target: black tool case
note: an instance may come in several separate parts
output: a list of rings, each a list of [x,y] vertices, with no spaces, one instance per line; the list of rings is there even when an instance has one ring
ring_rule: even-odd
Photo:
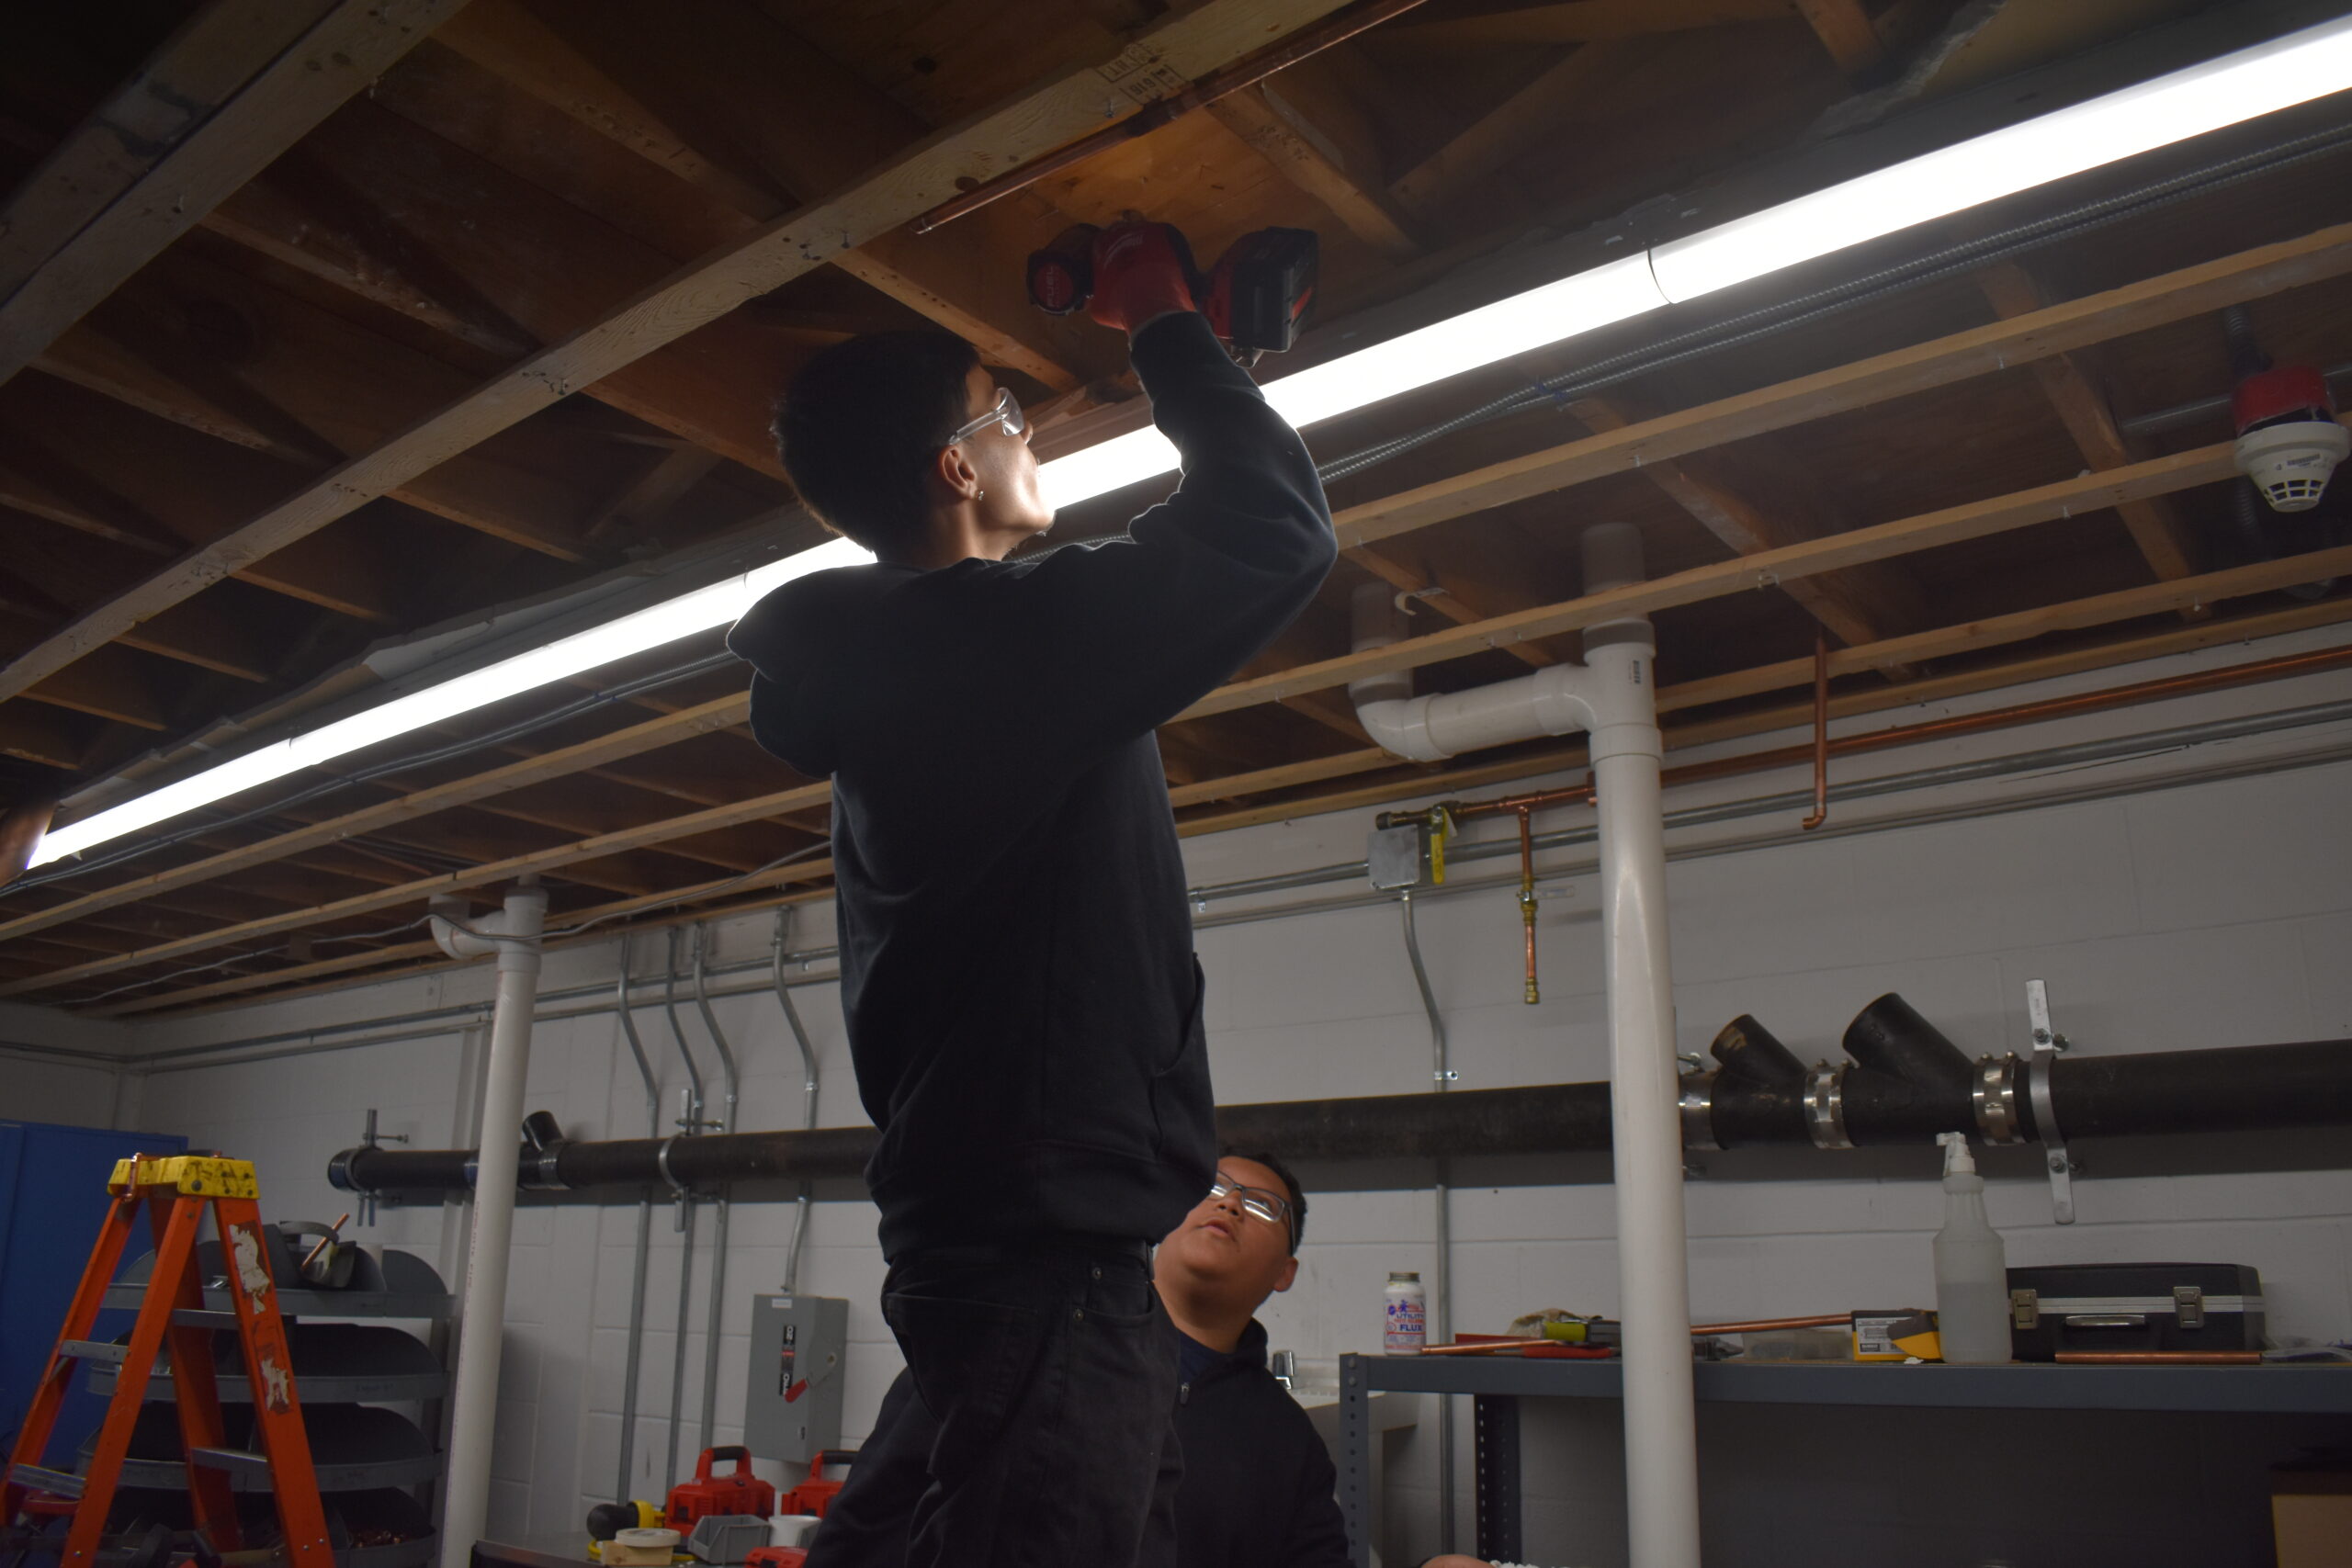
[[[2205,1351],[2259,1350],[2265,1347],[2265,1311],[2258,1271],[2252,1266],[2202,1263],[2102,1263],[2009,1268],[2006,1272],[2010,1293],[2013,1353],[2019,1361],[2052,1361],[2059,1351]]]

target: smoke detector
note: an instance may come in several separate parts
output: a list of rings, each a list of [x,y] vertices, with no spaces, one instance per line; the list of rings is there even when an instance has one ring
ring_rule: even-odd
[[[2295,366],[2265,370],[2244,378],[2233,396],[2233,415],[2238,434],[2234,455],[2238,467],[2251,478],[2272,509],[2280,512],[2302,512],[2317,506],[2334,470],[2352,451],[2352,433],[2338,423],[2324,376],[2313,367]]]

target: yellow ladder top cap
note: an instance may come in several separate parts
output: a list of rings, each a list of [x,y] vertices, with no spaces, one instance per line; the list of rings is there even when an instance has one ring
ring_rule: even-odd
[[[187,1155],[164,1157],[139,1156],[118,1160],[108,1182],[108,1190],[119,1195],[138,1188],[166,1187],[183,1195],[213,1198],[257,1198],[257,1181],[252,1162],[217,1156]]]

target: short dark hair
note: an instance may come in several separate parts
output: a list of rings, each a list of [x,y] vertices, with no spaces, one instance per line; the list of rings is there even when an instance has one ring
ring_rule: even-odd
[[[967,377],[980,362],[975,347],[959,337],[935,330],[864,334],[827,347],[803,366],[776,404],[773,430],[784,468],[803,500],[830,528],[882,555],[919,541],[925,516],[924,474],[931,459],[967,420]]]
[[[1295,1176],[1280,1158],[1270,1153],[1226,1145],[1220,1150],[1219,1158],[1236,1158],[1249,1160],[1271,1170],[1279,1178],[1286,1190],[1291,1207],[1291,1230],[1290,1251],[1295,1255],[1302,1240],[1308,1205],[1304,1190]]]

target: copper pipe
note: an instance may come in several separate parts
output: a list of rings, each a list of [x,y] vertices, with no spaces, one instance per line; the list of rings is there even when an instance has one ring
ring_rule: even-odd
[[[1801,823],[1801,829],[1809,831],[1818,829],[1827,819],[1828,704],[1829,658],[1826,633],[1815,633],[1814,703],[1815,737],[1813,746],[1814,781],[1814,810]]]
[[[329,1228],[328,1234],[321,1237],[300,1265],[300,1269],[308,1269],[329,1247],[336,1241],[340,1230],[351,1218],[350,1212],[345,1212]]]
[[[2352,643],[2343,646],[2150,681],[2098,691],[1836,738],[1826,743],[1827,756],[1854,755],[2226,689],[2269,680],[2320,672],[2352,665]],[[1769,770],[1812,760],[1821,749],[1818,737],[1815,742],[1736,755],[1663,769],[1661,784],[1674,785]],[[1590,804],[1590,784],[1490,800],[1449,802],[1445,807],[1457,821],[1558,805]]]
[[[1175,94],[1148,102],[1136,114],[972,188],[919,216],[911,223],[912,232],[922,235],[999,200],[1103,151],[1143,135],[1417,6],[1422,0],[1374,0],[1358,10],[1194,82]]]
[[[2058,1364],[2109,1365],[2175,1364],[2179,1365],[2259,1365],[2263,1359],[2260,1351],[2057,1351],[2054,1359]]]
[[[1850,1314],[1831,1314],[1766,1320],[1757,1320],[1695,1325],[1690,1332],[1694,1335],[1741,1334],[1804,1328],[1850,1325]]]
[[[1850,1325],[1850,1314],[1836,1314],[1774,1319],[1692,1325],[1690,1331],[1693,1336],[1761,1332],[1811,1327],[1847,1326]],[[1421,1355],[1465,1355],[1550,1346],[1574,1345],[1579,1342],[1539,1337],[1479,1341],[1427,1347]]]
[[[1534,889],[1534,863],[1532,828],[1532,807],[1521,807],[1518,813],[1521,876],[1519,897],[1524,929],[1525,958],[1525,981],[1523,999],[1527,1005],[1536,1005],[1540,1000],[1537,974],[1536,900]]]

